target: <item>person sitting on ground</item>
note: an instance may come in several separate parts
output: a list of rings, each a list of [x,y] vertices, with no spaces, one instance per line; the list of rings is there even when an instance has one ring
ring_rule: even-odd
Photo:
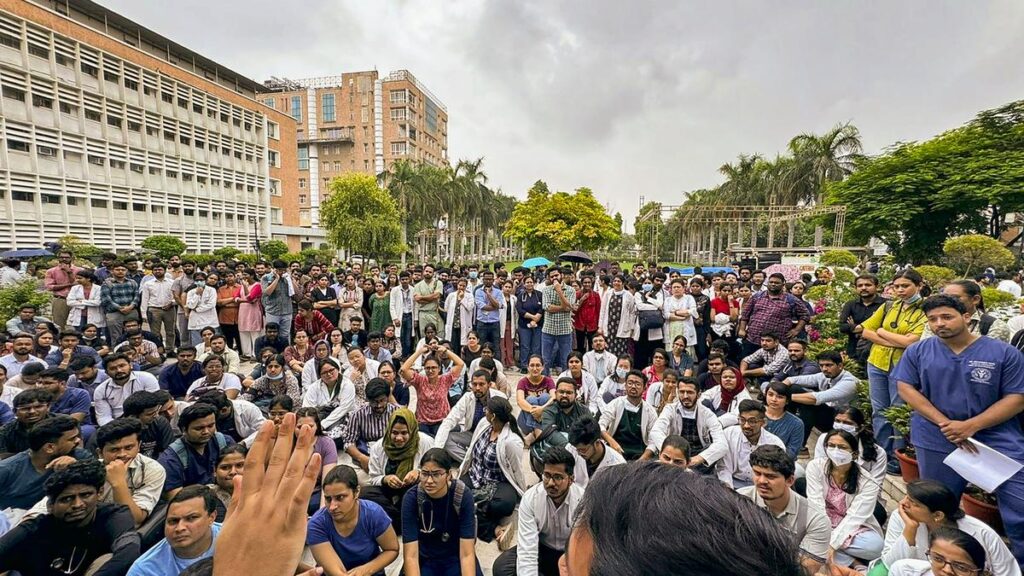
[[[362,490],[362,498],[375,502],[383,508],[395,526],[401,529],[401,502],[406,492],[418,482],[420,460],[425,452],[433,447],[433,439],[418,430],[418,424],[413,413],[406,408],[399,408],[390,416],[387,428],[382,439],[370,445],[369,468],[369,486]]]
[[[488,543],[495,538],[503,539],[511,528],[507,523],[517,504],[527,488],[526,477],[522,466],[524,444],[521,433],[512,415],[511,405],[505,398],[493,397],[487,401],[483,422],[478,425],[459,469],[459,476],[463,483],[473,491],[477,507],[478,538]]]
[[[274,397],[281,395],[290,396],[297,404],[302,402],[302,393],[298,382],[291,370],[286,369],[287,364],[283,355],[275,354],[266,359],[263,363],[265,374],[257,379],[240,395],[240,399],[251,402],[257,406],[266,407],[268,402]]]
[[[747,576],[755,574],[770,574],[774,576],[802,576],[795,543],[791,535],[748,500],[737,497],[715,480],[655,462],[635,462],[611,468],[593,479],[579,503],[567,517],[569,535],[565,565],[570,575],[600,574],[679,576],[702,574],[720,576]],[[707,526],[714,526],[717,534],[728,534],[733,545],[723,549],[721,540],[709,536]],[[549,525],[555,523],[556,508],[548,507]],[[519,575],[537,573],[520,570]]]
[[[728,445],[725,440],[721,423],[712,410],[697,401],[697,382],[692,378],[682,377],[677,388],[677,401],[667,407],[659,416],[649,434],[648,450],[657,451],[669,435],[680,435],[685,438],[696,454],[688,462],[689,468],[704,474],[712,474],[718,462],[728,450]]]
[[[776,381],[768,384],[764,392],[764,400],[766,411],[765,429],[779,438],[786,446],[787,454],[795,463],[801,450],[805,445],[804,426],[802,421],[794,414],[786,410],[790,395],[790,388],[780,382]]]
[[[139,452],[144,455],[154,460],[175,440],[175,433],[171,425],[161,414],[161,410],[164,404],[161,394],[142,390],[128,397],[123,404],[124,412],[123,417],[130,417],[137,418],[141,424],[141,428],[138,438],[140,445]]]
[[[686,439],[679,435],[668,435],[662,444],[658,457],[658,461],[664,464],[671,465],[688,470],[688,464],[690,457],[690,446]]]
[[[930,535],[926,561],[909,559],[899,560],[889,569],[888,574],[892,576],[928,576],[967,575],[990,576],[996,574],[983,569],[988,561],[985,548],[972,536],[954,527],[940,527]]]
[[[102,369],[97,367],[103,363],[99,362],[87,355],[73,357],[67,368],[71,374],[68,380],[68,387],[83,389],[89,394],[90,402],[94,395],[95,390],[98,385],[106,380],[108,377]]]
[[[143,425],[134,417],[122,417],[100,427],[95,434],[96,453],[105,466],[106,480],[100,492],[100,502],[126,506],[130,511],[136,526],[140,526],[155,508],[160,499],[166,475],[160,463],[140,453],[140,435]],[[48,503],[45,497],[27,513],[26,518],[46,514]]]
[[[6,321],[6,329],[9,335],[14,337],[22,333],[34,334],[37,325],[43,323],[51,323],[51,320],[45,317],[37,315],[37,307],[32,304],[22,304],[19,309],[18,315]]]
[[[542,482],[534,485],[525,492],[519,508],[517,532],[518,536],[517,546],[504,551],[494,562],[491,573],[495,576],[559,576],[559,558],[566,550],[579,507],[584,497],[584,489],[574,482],[575,457],[564,448],[555,446],[546,450],[543,461]],[[589,571],[573,572],[588,575]]]
[[[607,467],[623,464],[627,462],[619,452],[610,448],[602,438],[600,427],[595,419],[588,416],[574,422],[568,432],[568,444],[566,448],[576,459],[574,470],[575,483],[585,488],[594,474]]]
[[[885,565],[891,567],[898,561],[906,559],[927,560],[926,553],[930,537],[942,528],[956,528],[976,539],[985,550],[987,559],[984,567],[994,574],[1010,576],[1020,576],[1021,569],[1000,536],[987,524],[973,517],[965,515],[954,493],[946,486],[936,480],[918,479],[907,484],[905,497],[899,502],[897,513],[892,515],[887,527],[880,561]]]
[[[654,409],[656,414],[660,414],[664,407],[675,401],[675,393],[681,373],[671,368],[664,371],[660,381],[651,384],[647,389],[646,397],[644,397],[644,401]]]
[[[473,373],[470,384],[470,390],[464,393],[445,418],[440,427],[435,438],[435,445],[446,448],[453,458],[460,461],[464,458],[474,432],[479,422],[483,419],[487,403],[490,398],[499,397],[507,399],[505,395],[491,387],[490,373],[485,370],[478,370]]]
[[[307,526],[306,541],[317,564],[326,576],[340,576],[354,573],[372,575],[380,574],[398,557],[399,549],[398,539],[389,516],[379,504],[361,498],[357,475],[350,466],[337,466],[324,478],[323,492],[327,504],[310,518]]]
[[[71,360],[76,356],[89,356],[99,364],[102,360],[95,350],[87,346],[81,345],[80,340],[80,333],[73,331],[63,331],[59,337],[59,346],[58,350],[51,353],[45,358],[45,362],[51,367],[68,368]]]
[[[13,390],[26,390],[34,388],[39,379],[40,375],[47,367],[43,362],[27,364],[23,367],[18,375],[6,381],[5,386]]]
[[[424,358],[422,362],[425,375],[414,373],[413,367],[427,351],[427,346],[420,346],[406,359],[401,368],[401,377],[417,392],[416,416],[422,430],[429,434],[436,434],[442,422],[449,412],[448,391],[461,376],[465,365],[464,361],[445,346],[439,346],[433,354]],[[441,359],[446,359],[452,363],[451,371],[442,373]]]
[[[130,565],[138,558],[140,551],[140,536],[128,508],[117,504],[101,503],[100,493],[105,481],[104,467],[93,459],[74,463],[54,473],[45,483],[48,513],[23,522],[0,538],[0,572],[15,571],[27,575],[65,574],[71,576],[115,576],[126,573]]]
[[[727,486],[734,488],[742,488],[752,485],[753,475],[749,462],[751,452],[760,446],[773,445],[785,449],[785,445],[778,437],[764,429],[765,415],[764,405],[760,402],[750,399],[741,401],[739,408],[739,426],[725,427],[724,436],[729,449],[718,465],[718,477]]]
[[[0,459],[6,459],[18,453],[28,450],[30,445],[29,436],[32,428],[48,416],[49,412],[51,395],[48,391],[38,388],[34,388],[20,393],[14,399],[13,404],[14,420],[0,427]]]
[[[544,365],[543,358],[539,355],[533,355],[528,358],[527,369],[527,374],[518,382],[516,390],[516,401],[520,409],[517,422],[519,429],[523,431],[528,446],[543,431],[540,423],[544,409],[548,406],[553,404],[555,384],[551,377],[544,374]]]
[[[164,366],[159,375],[159,383],[161,388],[167,390],[174,398],[184,398],[189,386],[203,375],[202,366],[196,361],[197,351],[193,346],[181,346],[176,353],[177,363]]]
[[[419,483],[406,492],[402,502],[403,567],[406,574],[420,574],[424,576],[483,576],[475,551],[476,537],[475,507],[473,493],[460,480],[451,478],[450,472],[454,464],[448,452],[440,448],[432,448],[422,456]]]
[[[54,414],[62,414],[70,416],[79,423],[82,434],[83,442],[88,442],[96,428],[91,418],[91,398],[87,392],[78,388],[68,388],[67,383],[69,375],[66,369],[58,368],[48,368],[41,373],[37,384],[37,388],[47,391],[50,395],[49,413]]]
[[[178,576],[182,571],[205,558],[212,557],[216,539],[222,526],[215,521],[217,499],[209,488],[202,486],[189,486],[177,494],[170,502],[164,524],[164,539],[137,559],[128,571],[128,576]]]
[[[390,387],[386,381],[380,378],[375,378],[368,382],[366,388],[367,402],[350,415],[343,439],[346,453],[350,455],[354,464],[358,466],[365,472],[369,472],[370,460],[370,446],[384,437],[391,417],[401,406],[390,402]]]
[[[363,329],[363,322],[361,317],[354,316],[349,319],[349,330],[343,332],[343,342],[346,346],[355,347],[361,349],[367,346],[369,338],[367,331]]]
[[[234,493],[234,477],[244,473],[244,466],[247,449],[243,444],[234,444],[223,449],[218,457],[214,474],[214,482],[207,485],[217,500],[216,505],[216,522],[224,522],[228,515]]]
[[[798,406],[798,413],[804,424],[804,443],[808,439],[813,427],[825,432],[832,423],[837,408],[849,405],[857,396],[857,378],[844,368],[844,361],[840,353],[833,351],[825,351],[816,356],[821,373],[786,378],[782,382],[791,388],[791,401]]]
[[[274,322],[267,322],[264,328],[264,335],[257,337],[253,349],[262,351],[266,347],[272,347],[278,354],[282,354],[289,345],[288,339],[280,334],[280,328],[278,323]]]
[[[255,359],[256,363],[247,377],[242,380],[243,388],[247,389],[252,386],[254,382],[265,374],[264,362],[272,356],[280,354],[273,347],[265,347],[260,349]],[[287,361],[284,363],[287,365]]]
[[[367,345],[363,351],[365,356],[368,358],[381,363],[388,362],[392,362],[393,358],[391,352],[383,346],[383,335],[379,332],[370,332],[367,337]]]
[[[556,383],[556,387],[554,391],[555,402],[544,408],[541,416],[540,429],[544,430],[553,425],[560,431],[567,433],[573,423],[582,418],[591,416],[589,409],[577,402],[575,382],[570,378],[560,378]]]
[[[143,338],[142,333],[138,330],[126,332],[126,340],[114,348],[114,353],[121,353],[131,358],[135,369],[159,376],[163,367],[163,358],[155,344]]]
[[[583,368],[582,354],[578,351],[573,351],[568,354],[566,361],[568,365],[567,369],[558,376],[557,380],[564,378],[572,378],[576,385],[578,401],[589,409],[596,418],[600,415],[601,405],[599,387],[596,379]]]
[[[242,390],[242,385],[237,375],[226,371],[224,360],[219,356],[213,355],[207,357],[202,363],[204,376],[196,380],[191,384],[186,393],[186,400],[194,401],[209,391],[222,390],[228,398],[233,400],[237,398]]]
[[[145,372],[133,371],[130,359],[124,354],[114,353],[104,358],[104,368],[109,378],[98,386],[93,395],[93,404],[98,424],[103,425],[123,414],[123,402],[130,395],[140,390],[155,392],[159,390],[159,383],[155,376]]]
[[[111,344],[115,347],[122,344],[127,341],[127,334],[130,332],[139,331],[145,340],[155,345],[159,354],[162,355],[165,353],[165,344],[159,334],[143,329],[141,323],[136,318],[126,318],[123,324],[123,334],[118,341]]]
[[[833,529],[830,541],[830,552],[832,561],[842,566],[864,565],[880,557],[883,546],[882,530],[873,513],[881,486],[854,463],[860,452],[860,444],[857,437],[844,430],[834,430],[825,434],[826,459],[817,458],[810,461],[806,466],[807,498],[812,507],[825,514],[829,519]]]
[[[44,484],[54,471],[63,469],[78,460],[91,459],[91,455],[80,447],[81,441],[77,422],[69,416],[58,415],[47,417],[35,425],[29,433],[29,448],[0,462],[0,510],[6,513],[9,520],[16,521],[24,510],[30,509],[44,494]]]
[[[861,449],[855,460],[860,469],[869,474],[879,485],[883,485],[885,481],[887,462],[887,456],[883,448],[877,443],[872,430],[863,411],[854,406],[846,406],[837,410],[835,414],[835,419],[832,425],[832,430],[843,430],[858,437]],[[824,433],[819,436],[814,448],[812,458],[827,458]]]
[[[312,357],[305,361],[300,374],[295,374],[293,370],[288,370],[296,379],[303,390],[312,385],[317,379],[317,368],[326,358],[331,357],[331,347],[329,342],[324,339],[313,344],[313,353]],[[343,366],[347,368],[347,356],[342,348],[341,358],[333,358],[342,363]]]
[[[317,367],[319,378],[311,387],[307,388],[303,397],[302,407],[316,407],[321,417],[321,423],[328,436],[337,440],[344,437],[348,416],[356,409],[356,398],[354,386],[351,382],[341,377],[341,368],[339,363],[332,358],[327,358]]]
[[[158,460],[167,473],[164,489],[166,498],[170,499],[185,486],[196,484],[208,484],[212,482],[215,465],[221,450],[235,442],[231,438],[216,431],[216,423],[217,409],[210,404],[200,403],[185,408],[179,416],[178,424],[182,432],[181,438],[177,439],[160,455]]]
[[[743,377],[739,370],[726,367],[721,372],[721,383],[703,392],[700,397],[701,404],[714,411],[724,429],[738,424],[738,411],[740,403],[751,398],[746,388]]]
[[[773,445],[764,445],[756,448],[749,454],[749,465],[753,475],[753,485],[737,489],[738,494],[751,500],[759,507],[767,511],[789,532],[799,541],[801,563],[808,574],[816,574],[827,560],[832,527],[827,517],[820,511],[810,506],[806,499],[793,490],[796,468],[793,459],[784,451]]]
[[[197,362],[202,362],[208,357],[212,355],[220,356],[224,361],[227,372],[238,374],[240,371],[240,358],[238,352],[232,349],[227,347],[226,339],[224,335],[220,334],[214,334],[210,340],[210,347],[197,357]]]
[[[600,418],[601,436],[611,449],[621,455],[627,460],[646,459],[653,457],[654,451],[648,450],[649,435],[658,416],[653,407],[642,399],[642,393],[644,386],[644,374],[637,370],[631,370],[626,377],[626,395],[615,398],[604,406]],[[656,385],[675,385],[675,371],[669,370],[665,374],[671,378]],[[578,473],[577,482],[582,477]],[[676,392],[673,388],[673,399]]]
[[[813,362],[806,357],[808,343],[803,340],[792,340],[785,346],[788,353],[788,358],[782,368],[773,374],[771,381],[781,381],[787,378],[797,376],[815,374],[821,372],[817,362]],[[761,386],[762,392],[765,387],[766,383]]]
[[[306,407],[295,410],[296,422],[295,432],[296,437],[306,429],[312,429],[314,433],[314,453],[320,455],[321,465],[321,470],[316,483],[314,491],[309,500],[307,513],[311,515],[324,506],[325,501],[322,495],[322,481],[338,463],[338,454],[336,445],[334,440],[326,435],[320,423],[318,411],[314,408]]]
[[[728,365],[724,354],[716,352],[711,352],[706,360],[706,371],[699,373],[697,380],[699,386],[699,390],[703,391],[708,390],[721,383],[721,376],[723,371],[727,368],[732,368],[738,371],[738,367]]]
[[[253,404],[244,400],[230,400],[221,390],[210,390],[196,400],[196,404],[205,403],[212,405],[217,409],[217,430],[237,442],[243,442],[250,443],[254,435],[265,420],[261,410]]]

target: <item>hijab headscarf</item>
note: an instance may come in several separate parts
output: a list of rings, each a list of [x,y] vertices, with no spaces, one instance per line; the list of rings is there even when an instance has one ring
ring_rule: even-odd
[[[406,475],[415,468],[415,457],[419,449],[418,423],[413,412],[406,408],[400,408],[390,415],[383,440],[383,447],[388,460],[400,462],[396,474],[400,479],[404,479]],[[392,440],[391,432],[394,424],[399,421],[408,426],[410,439],[403,447],[397,447]]]
[[[736,386],[731,390],[725,389],[724,386],[720,386],[721,398],[719,410],[728,411],[730,405],[735,397],[741,393],[745,389],[745,385],[742,374],[736,369],[726,366],[723,371],[728,370],[735,374],[736,380]]]

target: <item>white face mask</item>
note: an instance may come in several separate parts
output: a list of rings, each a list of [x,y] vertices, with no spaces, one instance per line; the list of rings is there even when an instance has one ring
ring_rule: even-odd
[[[826,453],[828,457],[835,465],[840,466],[850,464],[853,460],[853,454],[840,448],[830,447],[832,448],[827,448]]]
[[[856,436],[857,434],[857,429],[856,425],[835,421],[833,425],[833,429],[838,430],[842,430]]]
[[[625,379],[629,372],[629,370],[622,368],[617,367],[616,370],[616,375],[621,379]]]

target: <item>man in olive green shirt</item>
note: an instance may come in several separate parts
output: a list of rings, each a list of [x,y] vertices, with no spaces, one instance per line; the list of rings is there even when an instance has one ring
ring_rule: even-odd
[[[428,264],[424,266],[422,279],[413,287],[413,299],[418,304],[417,326],[419,336],[423,337],[425,328],[428,324],[432,324],[436,330],[441,331],[443,327],[439,313],[439,301],[442,295],[442,283],[434,277],[434,267]]]

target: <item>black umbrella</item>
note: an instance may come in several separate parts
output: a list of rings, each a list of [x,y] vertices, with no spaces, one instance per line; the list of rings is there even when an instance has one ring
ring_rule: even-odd
[[[580,251],[568,251],[558,256],[558,259],[563,261],[588,264],[593,263],[592,259],[587,253]]]
[[[11,250],[0,252],[0,258],[29,258],[49,256],[54,256],[51,251],[43,249],[21,249],[19,250]]]

